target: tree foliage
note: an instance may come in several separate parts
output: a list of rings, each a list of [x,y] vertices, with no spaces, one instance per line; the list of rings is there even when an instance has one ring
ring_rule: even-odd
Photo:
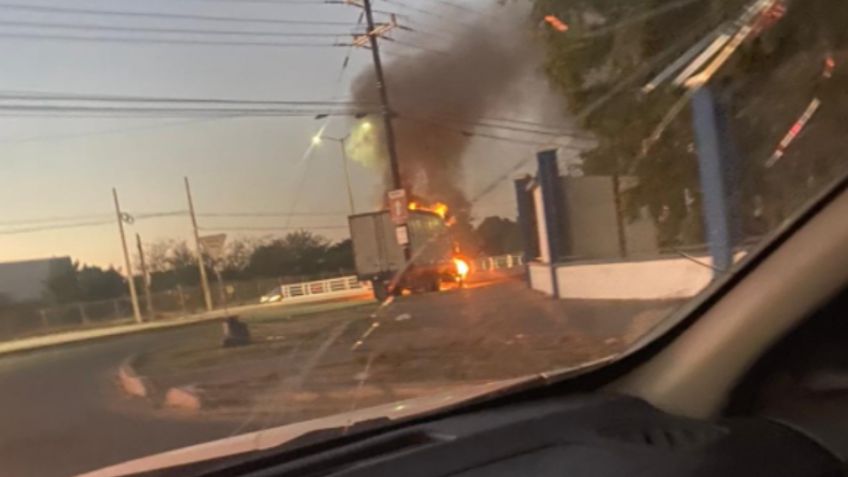
[[[47,280],[46,287],[48,295],[46,299],[54,303],[68,303],[82,301],[98,301],[116,298],[124,295],[126,291],[126,282],[120,272],[111,267],[106,269],[95,266],[83,265],[75,261],[70,269],[54,274]]]
[[[541,25],[539,31],[547,51],[544,70],[552,86],[566,98],[569,114],[577,118],[580,126],[597,137],[597,147],[585,153],[585,173],[635,175],[640,182],[623,198],[629,212],[648,206],[665,243],[681,242],[700,227],[700,188],[691,114],[686,103],[678,115],[670,115],[673,105],[682,99],[682,90],[666,86],[646,94],[640,89],[647,81],[725,20],[736,19],[749,0],[707,0],[695,2],[673,2],[662,0],[533,0],[533,15],[538,22],[551,13],[570,25],[565,34]],[[710,84],[728,107],[732,136],[738,141],[735,177],[731,185],[739,200],[731,206],[740,213],[741,226],[750,233],[775,226],[800,203],[796,193],[787,198],[783,192],[799,188],[790,182],[802,177],[817,183],[833,169],[833,158],[816,161],[783,161],[794,172],[766,171],[763,163],[815,93],[825,94],[818,76],[827,53],[845,50],[848,3],[840,0],[788,1],[788,14],[775,25],[744,44]],[[811,144],[801,140],[793,148],[795,155],[810,155]],[[666,118],[671,118],[657,142],[645,142]],[[832,129],[837,123],[826,124],[824,111],[811,129]],[[827,102],[836,113],[839,91],[831,91]],[[763,215],[756,204],[764,202],[773,213]],[[832,89],[844,84],[835,77],[830,82]],[[838,141],[821,137],[823,143],[835,145]]]
[[[485,255],[490,256],[494,256],[503,255],[520,251],[522,247],[522,236],[521,231],[518,225],[515,221],[509,219],[496,216],[489,216],[482,221],[476,229],[476,235],[478,239],[480,252]]]

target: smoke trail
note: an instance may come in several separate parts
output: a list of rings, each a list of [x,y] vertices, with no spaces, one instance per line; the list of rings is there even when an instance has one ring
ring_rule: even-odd
[[[471,139],[458,131],[472,131],[474,123],[518,99],[509,97],[517,82],[541,61],[539,53],[528,38],[524,12],[514,15],[514,8],[502,8],[498,13],[499,21],[493,21],[494,15],[480,15],[476,24],[451,36],[447,47],[441,48],[425,41],[427,36],[413,36],[415,43],[428,49],[416,50],[397,47],[392,51],[411,52],[408,56],[386,58],[384,70],[394,118],[400,167],[404,183],[414,196],[446,202],[454,209],[463,209],[469,204],[459,185],[462,178],[462,159]],[[350,141],[349,152],[352,158],[364,164],[382,168],[388,185],[389,179],[382,121],[374,117],[372,131],[356,131]],[[354,80],[352,87],[353,102],[378,102],[374,69],[367,69]],[[405,37],[398,37],[409,43],[413,41]],[[392,45],[387,40],[382,45]]]

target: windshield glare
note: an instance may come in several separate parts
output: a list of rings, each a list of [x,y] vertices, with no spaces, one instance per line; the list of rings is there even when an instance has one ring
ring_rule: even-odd
[[[498,382],[611,360],[715,281],[733,273],[740,262],[846,171],[842,139],[848,102],[848,8],[842,0],[373,0],[361,2],[278,2],[41,0],[0,5],[0,47],[7,64],[0,82],[2,173],[0,229],[0,460],[8,475],[64,476],[196,444],[311,420],[343,432],[363,409],[371,417],[415,414],[488,390]]]

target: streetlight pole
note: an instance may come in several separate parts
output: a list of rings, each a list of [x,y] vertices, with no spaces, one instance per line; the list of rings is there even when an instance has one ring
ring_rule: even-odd
[[[341,151],[341,156],[349,204],[349,211],[351,215],[355,214],[355,208],[351,182],[348,164],[348,158],[346,152],[346,142],[350,135],[341,138],[337,138],[326,136],[316,136],[313,141],[319,145],[321,140],[327,140],[336,142],[340,145]]]

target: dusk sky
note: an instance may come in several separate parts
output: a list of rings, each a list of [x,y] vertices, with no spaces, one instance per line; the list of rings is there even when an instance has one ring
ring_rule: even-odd
[[[347,202],[338,143],[326,142],[310,151],[311,138],[326,124],[325,134],[342,137],[355,125],[352,119],[316,120],[312,117],[182,117],[164,118],[60,116],[5,111],[0,114],[0,261],[67,255],[86,263],[121,266],[122,260],[110,189],[117,187],[124,210],[132,215],[186,210],[182,176],[190,177],[198,213],[267,212],[310,214],[293,216],[287,226],[310,228],[334,240],[345,238]],[[4,60],[0,94],[24,92],[155,97],[317,101],[348,100],[350,81],[364,68],[372,68],[369,50],[352,51],[350,65],[338,81],[348,47],[273,47],[99,42],[21,38],[7,33],[101,37],[186,38],[167,34],[146,35],[0,25],[0,52]],[[339,4],[258,0],[36,1],[18,0],[0,4],[0,20],[7,21],[143,27],[296,32],[344,32],[355,28],[359,9]],[[471,196],[523,159],[531,157],[540,146],[481,138],[474,141],[463,160],[463,188]],[[424,30],[443,14],[470,22],[498,17],[505,21],[523,21],[513,7],[505,11],[492,0],[453,0],[474,11],[456,9],[434,0],[403,0],[406,8],[393,1],[375,0],[375,8],[398,12]],[[39,12],[10,9],[8,5],[39,5],[81,9],[349,22],[349,26],[255,25]],[[497,106],[495,114],[540,121],[537,111],[554,97],[533,70],[514,88],[523,94],[523,102]],[[200,218],[205,234],[223,228],[231,237],[282,234],[286,232],[255,229],[285,227],[287,218]],[[352,162],[350,168],[358,212],[373,210],[381,202],[383,172]],[[190,224],[186,216],[140,219],[126,231],[141,234],[145,241],[190,238]],[[474,217],[515,214],[511,181],[507,180],[474,207]],[[422,35],[400,34],[409,43],[437,48],[447,45]],[[415,55],[414,47],[387,45],[385,62],[400,54]],[[272,39],[276,42],[297,41],[327,44],[327,38]],[[214,41],[243,41],[237,37]],[[435,12],[431,16],[415,9]]]

